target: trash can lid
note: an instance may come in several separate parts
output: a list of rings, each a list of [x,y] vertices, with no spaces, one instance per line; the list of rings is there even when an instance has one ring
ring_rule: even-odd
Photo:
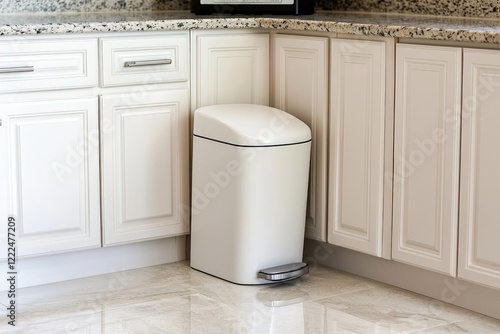
[[[311,140],[311,132],[308,126],[296,117],[278,109],[266,106],[250,104],[224,104],[202,107],[196,110],[194,114],[194,125],[193,132],[195,136],[202,137],[230,144],[242,146],[269,146],[286,145],[306,142]]]

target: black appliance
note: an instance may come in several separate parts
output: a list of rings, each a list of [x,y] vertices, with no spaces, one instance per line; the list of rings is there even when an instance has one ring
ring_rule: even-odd
[[[304,15],[313,14],[315,2],[314,0],[191,0],[191,12],[197,14],[268,14],[291,15]]]

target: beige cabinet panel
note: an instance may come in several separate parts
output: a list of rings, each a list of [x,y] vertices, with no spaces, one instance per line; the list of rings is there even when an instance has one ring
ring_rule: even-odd
[[[396,51],[396,78],[394,188],[393,258],[399,261],[454,276],[456,271],[459,175],[460,141],[461,60],[461,48],[408,45],[398,44]]]
[[[312,136],[310,178],[308,194],[308,205],[306,221],[306,237],[326,242],[326,229],[327,181],[327,136],[328,116],[327,112],[328,100],[328,39],[323,37],[283,35],[277,34],[274,39],[274,48],[273,52],[274,62],[274,99],[273,106],[289,113],[302,120],[311,128]]]
[[[194,32],[192,36],[193,56],[193,93],[192,108],[196,108],[209,105],[235,103],[250,103],[264,105],[269,105],[269,33],[222,33],[218,31],[209,31],[207,32]]]
[[[460,227],[458,277],[493,287],[500,288],[500,176],[500,145],[500,51],[464,49],[464,61],[462,123],[462,150],[460,204]]]
[[[331,39],[331,74],[329,194],[328,242],[334,244],[376,256],[382,256],[382,251],[384,212],[384,174],[385,152],[386,74],[385,66],[386,60],[386,47],[385,42],[335,39]]]

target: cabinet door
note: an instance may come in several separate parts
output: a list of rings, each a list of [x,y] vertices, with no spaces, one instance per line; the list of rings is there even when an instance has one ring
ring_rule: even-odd
[[[186,90],[173,91],[147,91],[140,98],[135,94],[104,95],[100,98],[102,117],[102,193],[104,245],[108,245],[159,238],[188,233],[189,225],[188,215],[189,210],[188,191],[189,124],[188,119],[188,94]]]
[[[215,34],[211,32],[204,32],[194,35],[194,56],[195,56],[193,98],[192,106],[196,108],[209,105],[235,103],[250,103],[264,105],[269,105],[269,33],[245,33]]]
[[[0,181],[1,186],[0,205],[0,217],[6,220],[8,216],[13,216],[16,220],[17,255],[22,256],[43,254],[76,250],[100,246],[99,168],[99,144],[97,98],[4,104],[0,104]]]
[[[328,42],[328,38],[282,35],[276,35],[274,47],[274,106],[299,118],[311,128],[313,140],[312,141],[310,177],[308,196],[308,204],[306,222],[306,237],[326,242],[326,206],[327,180],[326,176],[327,168],[327,110],[328,98],[327,94],[328,66]]]
[[[458,277],[495,287],[500,289],[500,244],[499,240],[500,232],[500,152],[499,148],[500,138],[500,51],[493,51],[464,49],[464,67],[462,121],[462,152],[460,201],[460,224],[459,254]]]
[[[455,276],[456,269],[459,175],[461,67],[461,48],[406,45],[398,45],[396,55],[396,88],[394,194],[393,258],[399,261]]]
[[[382,256],[382,238],[384,199],[384,178],[385,90],[385,42],[331,39],[331,98],[330,143],[329,229],[328,242],[334,244],[377,256]]]

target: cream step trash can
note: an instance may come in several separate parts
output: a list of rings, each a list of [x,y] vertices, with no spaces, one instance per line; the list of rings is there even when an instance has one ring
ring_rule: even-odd
[[[191,254],[191,267],[198,270],[234,283],[243,284],[263,284],[296,278],[308,272],[308,266],[302,262],[310,160],[311,132],[306,124],[286,112],[266,106],[246,104],[228,104],[198,108],[194,114],[193,143]]]

